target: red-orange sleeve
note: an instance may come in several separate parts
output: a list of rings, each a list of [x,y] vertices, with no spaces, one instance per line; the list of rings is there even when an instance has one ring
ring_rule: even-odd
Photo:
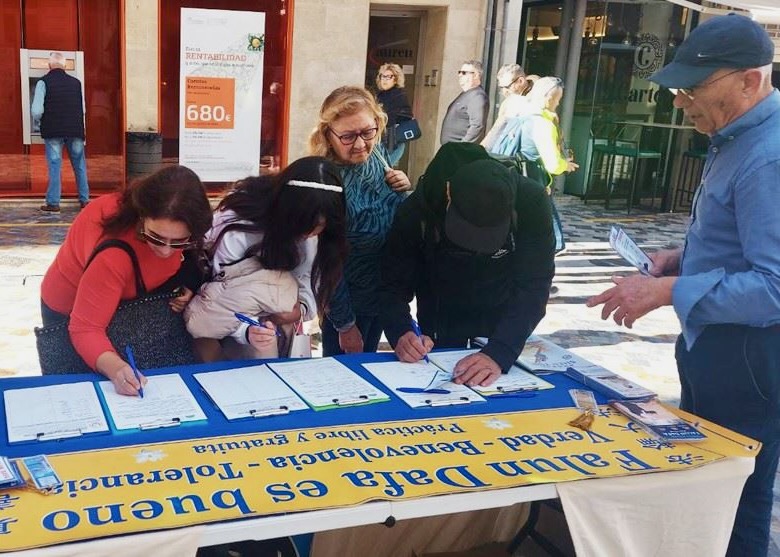
[[[129,256],[122,250],[111,248],[98,254],[81,277],[70,317],[69,332],[74,348],[89,366],[95,369],[98,357],[104,352],[116,350],[109,339],[106,330],[121,300],[136,296],[134,272]]]

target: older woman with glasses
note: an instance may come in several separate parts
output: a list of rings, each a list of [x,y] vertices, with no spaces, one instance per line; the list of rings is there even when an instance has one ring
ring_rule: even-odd
[[[183,166],[170,166],[130,184],[121,192],[101,196],[89,204],[78,214],[55,258],[44,277],[41,288],[41,309],[43,326],[51,326],[70,318],[68,329],[73,347],[88,365],[111,380],[117,392],[124,395],[136,395],[147,380],[141,375],[136,376],[132,368],[117,352],[105,332],[120,302],[137,297],[136,276],[130,254],[119,248],[110,248],[97,252],[95,248],[107,239],[121,240],[134,252],[146,291],[153,291],[169,281],[181,268],[185,249],[198,247],[211,224],[212,213],[205,189],[195,173]],[[182,294],[169,302],[173,311],[181,312],[194,293],[185,287]]]
[[[395,127],[398,123],[409,120],[414,117],[408,98],[404,90],[405,78],[401,67],[396,64],[386,63],[380,66],[376,78],[376,83],[378,90],[377,99],[387,116],[387,123],[385,132],[382,137],[382,142],[389,154],[388,161],[392,167],[401,159],[405,150],[406,143],[397,141],[395,133]]]
[[[342,178],[347,210],[347,239],[349,246],[349,255],[345,264],[343,279],[337,288],[321,321],[324,356],[337,354],[376,350],[382,333],[379,317],[378,296],[380,254],[397,208],[411,189],[411,184],[405,173],[391,168],[387,160],[388,155],[384,146],[378,141],[385,129],[387,117],[370,92],[360,87],[344,86],[332,91],[323,102],[319,115],[319,121],[309,137],[309,150],[312,155],[325,157],[336,163]]]

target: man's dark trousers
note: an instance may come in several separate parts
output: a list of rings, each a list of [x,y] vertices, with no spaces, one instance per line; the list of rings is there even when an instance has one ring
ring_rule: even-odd
[[[681,408],[713,422],[760,441],[763,445],[755,464],[755,470],[746,482],[739,505],[727,556],[767,556],[773,496],[772,491],[780,453],[780,326],[760,328],[729,324],[707,326],[689,352],[681,335],[677,340],[676,355],[682,390]]]

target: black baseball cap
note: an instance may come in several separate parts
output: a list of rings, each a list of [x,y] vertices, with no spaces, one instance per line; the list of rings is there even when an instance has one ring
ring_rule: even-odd
[[[511,171],[497,160],[478,160],[462,166],[451,178],[449,182],[450,201],[445,216],[445,235],[453,243],[468,250],[483,254],[492,254],[499,250],[506,242],[511,226],[514,208],[515,186]]]
[[[664,87],[671,88],[690,88],[702,82],[718,69],[727,68],[740,69],[764,66],[772,63],[774,55],[774,44],[764,29],[757,23],[748,17],[732,13],[724,16],[716,16],[694,29],[677,50],[672,62],[651,76],[650,80]]]

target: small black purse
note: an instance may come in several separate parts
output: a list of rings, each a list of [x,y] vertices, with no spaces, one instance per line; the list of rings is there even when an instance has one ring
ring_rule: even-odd
[[[104,241],[97,246],[86,263],[85,269],[99,252],[111,248],[119,248],[129,254],[134,268],[137,297],[120,303],[107,329],[107,336],[118,353],[122,353],[125,346],[131,344],[138,368],[145,369],[192,364],[198,362],[193,349],[193,340],[186,328],[182,314],[174,312],[169,305],[169,300],[178,295],[175,291],[159,291],[148,293],[143,281],[137,257],[131,246],[124,241],[112,239]],[[93,371],[76,352],[72,344],[68,329],[69,319],[54,325],[34,328],[41,371],[45,375],[89,372]]]
[[[416,119],[409,119],[396,124],[394,128],[396,144],[398,144],[418,139],[423,135]]]

